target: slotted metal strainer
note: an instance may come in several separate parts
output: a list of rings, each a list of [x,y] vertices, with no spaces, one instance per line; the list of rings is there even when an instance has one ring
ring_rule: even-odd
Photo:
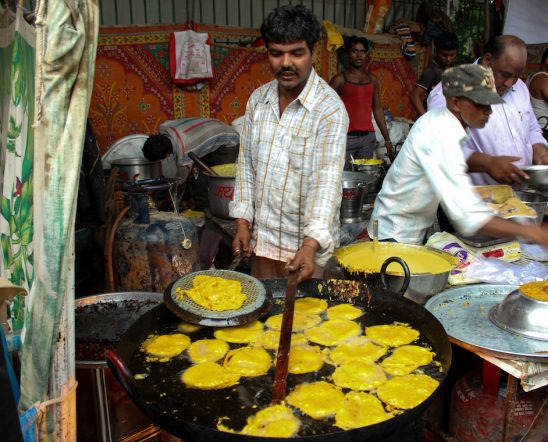
[[[213,327],[227,327],[245,324],[257,319],[266,314],[271,308],[273,304],[272,296],[259,280],[246,274],[234,271],[218,269],[194,272],[180,278],[170,285],[164,292],[164,303],[170,311],[185,321],[195,324]],[[242,307],[236,310],[216,311],[208,310],[194,302],[190,299],[177,293],[177,289],[187,290],[193,287],[193,279],[199,275],[214,276],[241,282],[242,290],[247,298]]]

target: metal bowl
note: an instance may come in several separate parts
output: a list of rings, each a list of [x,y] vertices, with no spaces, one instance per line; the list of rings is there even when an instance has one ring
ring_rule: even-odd
[[[523,167],[522,170],[529,175],[529,187],[541,190],[548,190],[548,165],[530,165],[532,166]]]
[[[499,327],[513,333],[531,338],[548,341],[548,323],[545,318],[548,318],[548,301],[542,301],[525,296],[519,289],[512,292],[505,297],[501,303],[492,307],[489,312],[489,317],[491,321]]]

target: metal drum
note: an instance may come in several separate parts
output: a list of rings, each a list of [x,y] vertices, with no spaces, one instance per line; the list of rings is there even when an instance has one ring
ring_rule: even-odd
[[[341,223],[351,223],[360,222],[364,220],[362,213],[362,208],[364,203],[364,199],[367,194],[373,191],[373,187],[375,180],[375,178],[360,172],[352,172],[344,171],[342,179],[342,197],[340,211],[340,219]]]

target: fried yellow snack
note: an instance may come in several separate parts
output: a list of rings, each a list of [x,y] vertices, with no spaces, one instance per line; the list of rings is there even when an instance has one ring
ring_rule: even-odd
[[[386,376],[381,366],[373,362],[367,361],[353,360],[336,368],[332,376],[334,383],[343,388],[348,388],[357,391],[367,391],[372,390],[386,381]]]
[[[182,382],[189,388],[208,390],[222,389],[230,387],[238,383],[240,378],[239,374],[231,371],[214,362],[206,362],[194,365],[184,371],[181,377]]]
[[[351,320],[356,319],[363,315],[363,311],[359,308],[350,304],[341,304],[334,306],[327,309],[327,315],[328,319],[344,319]]]
[[[334,415],[344,402],[344,394],[340,388],[324,381],[319,381],[313,383],[299,384],[286,398],[287,403],[299,409],[304,413],[315,419],[323,419]]]
[[[305,298],[300,298],[295,301],[295,311],[298,312],[308,314],[320,314],[326,310],[328,305],[326,300],[312,297],[303,297]]]
[[[305,330],[305,335],[308,340],[315,343],[326,346],[331,346],[336,345],[348,339],[359,335],[362,331],[358,323],[344,319],[332,319],[324,322],[318,326]]]
[[[154,335],[149,337],[142,345],[142,349],[147,353],[158,358],[162,358],[161,361],[167,360],[182,353],[190,344],[191,341],[189,337],[183,334],[171,334],[169,335]]]
[[[365,336],[357,336],[325,352],[327,362],[336,365],[340,365],[348,362],[352,360],[362,360],[374,362],[386,353],[387,348],[371,341]]]
[[[249,345],[256,347],[260,347],[269,350],[277,350],[279,345],[280,335],[280,331],[272,330],[265,330],[262,334],[250,341]],[[308,342],[303,333],[293,333],[291,339],[291,346],[305,345]]]
[[[335,418],[335,425],[340,428],[346,430],[368,426],[384,421],[393,417],[393,414],[386,412],[381,402],[375,397],[369,393],[352,391],[345,395],[345,399],[342,405],[337,411]]]
[[[320,347],[307,345],[300,345],[290,347],[288,366],[288,372],[292,374],[301,374],[318,371],[323,365],[324,361],[321,352]]]
[[[535,281],[533,282],[527,283],[520,286],[519,289],[524,295],[530,298],[542,301],[548,301],[548,281]]]
[[[177,299],[182,299],[186,296],[195,303],[208,310],[217,311],[235,310],[241,308],[247,299],[247,296],[243,293],[240,281],[228,279],[220,277],[205,275],[197,275],[192,279],[193,287],[186,290],[179,287],[175,290],[177,294]]]
[[[292,330],[295,332],[301,331],[312,327],[321,322],[321,317],[318,315],[302,313],[298,312],[294,312],[293,325]],[[265,323],[268,328],[275,330],[281,330],[282,319],[283,315],[279,314],[280,315],[274,315],[267,319]]]
[[[410,373],[421,366],[429,364],[433,359],[436,354],[426,348],[415,345],[405,345],[394,349],[392,354],[383,360],[381,364],[384,370],[391,375],[402,375]]]
[[[269,354],[264,349],[256,347],[242,347],[228,352],[224,361],[224,367],[230,371],[237,373],[241,376],[250,377],[256,377],[266,374],[272,365],[272,360]]]
[[[215,339],[201,339],[192,343],[188,349],[188,354],[193,363],[215,362],[223,358],[230,348],[229,344],[223,340]]]
[[[262,437],[283,438],[288,438],[296,435],[300,427],[300,421],[286,405],[273,405],[262,410],[247,419],[247,423],[240,434]]]
[[[377,396],[386,404],[398,409],[410,409],[416,407],[434,393],[440,382],[424,374],[408,374],[401,376],[395,376],[377,388]]]
[[[184,333],[193,333],[203,328],[202,327],[202,326],[185,322],[181,322],[177,327],[179,331],[183,332]]]
[[[221,328],[214,331],[214,337],[225,341],[231,343],[239,344],[248,343],[259,336],[263,333],[263,326],[261,322],[257,321],[252,322],[241,326]]]
[[[390,325],[379,325],[366,327],[365,331],[365,335],[373,341],[379,344],[389,347],[396,347],[408,344],[418,339],[420,334],[418,331],[406,324],[396,323]]]

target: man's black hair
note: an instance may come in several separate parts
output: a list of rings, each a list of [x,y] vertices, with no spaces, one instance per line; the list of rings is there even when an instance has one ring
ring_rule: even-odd
[[[169,138],[165,135],[158,134],[160,135],[151,135],[145,142],[142,148],[143,155],[150,161],[156,161],[164,159],[170,154],[173,153],[173,148],[172,143]]]
[[[261,26],[261,35],[265,42],[267,49],[270,43],[281,44],[292,44],[304,40],[311,52],[321,36],[321,27],[319,22],[313,13],[303,5],[283,5],[271,11],[264,21]]]
[[[548,59],[547,61],[548,55],[548,47],[543,53],[541,59],[541,63],[539,64],[548,64]]]
[[[459,46],[459,40],[456,34],[451,32],[443,32],[436,36],[434,40],[434,44],[436,49],[450,51],[454,50],[458,50]]]
[[[365,47],[365,48],[367,52],[370,48],[370,43],[365,37],[361,37],[354,35],[349,36],[345,41],[345,48],[346,52],[349,52],[354,45],[360,43]]]
[[[504,54],[507,47],[513,45],[521,46],[524,48],[526,48],[525,42],[518,37],[511,35],[499,35],[491,38],[485,45],[483,53],[486,54],[491,54],[492,58],[496,60],[500,58]]]

